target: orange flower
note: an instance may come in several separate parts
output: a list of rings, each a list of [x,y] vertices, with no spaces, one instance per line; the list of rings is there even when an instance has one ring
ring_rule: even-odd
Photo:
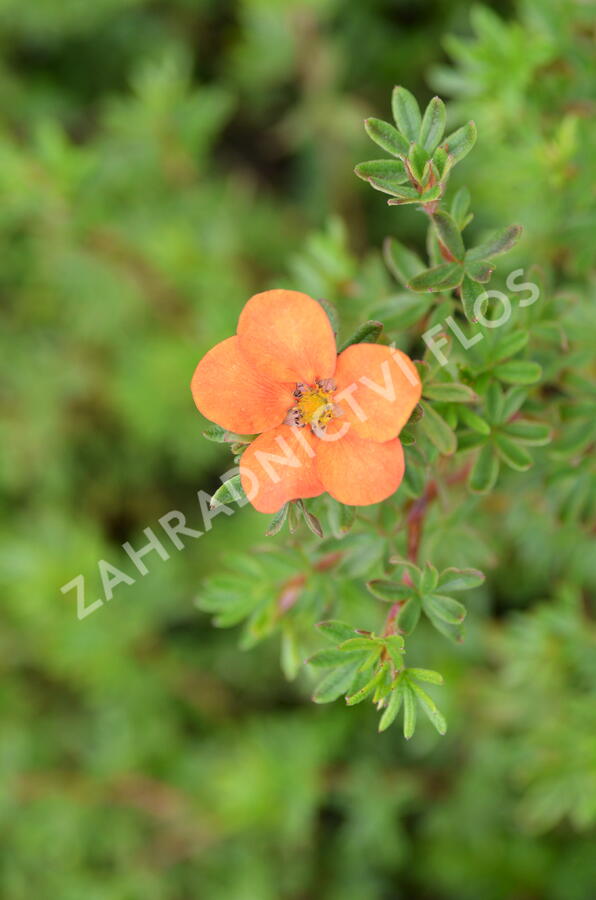
[[[277,512],[288,500],[314,497],[326,492],[345,505],[367,505],[383,501],[398,488],[404,473],[403,451],[398,435],[421,396],[420,378],[411,360],[401,351],[377,344],[353,344],[337,356],[333,330],[321,305],[304,293],[275,289],[252,296],[240,315],[236,336],[224,340],[207,353],[196,368],[190,388],[199,411],[225,429],[242,434],[260,433],[244,452],[240,461],[241,483],[254,508],[265,513]]]

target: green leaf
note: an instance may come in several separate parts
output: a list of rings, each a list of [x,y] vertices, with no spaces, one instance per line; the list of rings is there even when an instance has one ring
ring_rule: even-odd
[[[210,441],[220,443],[227,442],[227,437],[229,432],[217,425],[212,425],[202,432],[203,437]]]
[[[300,521],[300,510],[297,503],[294,501],[289,501],[288,506],[288,526],[290,534],[295,534],[298,528]]]
[[[494,368],[494,372],[501,380],[507,383],[524,385],[536,383],[542,377],[542,368],[538,363],[524,360],[513,360],[500,364]]]
[[[347,651],[337,648],[331,648],[329,649],[323,649],[316,652],[306,660],[306,663],[314,667],[331,667],[344,666],[348,663],[357,660],[362,661],[363,655],[362,651]]]
[[[244,581],[233,577],[220,576],[208,580],[203,595],[198,599],[197,604],[203,611],[216,614],[213,623],[218,627],[230,627],[237,624],[253,612],[260,604],[260,598],[257,592],[243,589]]]
[[[443,417],[451,429],[455,431],[458,421],[457,410],[451,404],[442,412]]]
[[[432,154],[440,142],[444,133],[446,118],[446,112],[445,105],[439,97],[435,96],[431,100],[428,105],[423,116],[418,139],[428,153]]]
[[[469,260],[468,254],[466,256],[465,267],[466,274],[475,282],[484,284],[489,282],[491,278],[495,268],[494,266],[485,260]]]
[[[442,685],[445,683],[442,675],[436,671],[422,668],[411,668],[409,667],[406,672],[408,678],[415,678],[422,681],[438,685]]]
[[[442,192],[441,190],[441,186],[437,184],[430,188],[426,189],[420,194],[419,201],[422,203],[428,203],[436,200],[440,198]],[[389,205],[394,205],[394,201],[388,201]]]
[[[354,344],[365,343],[376,343],[378,340],[383,330],[383,323],[376,321],[370,320],[359,326],[356,330],[339,348],[339,353]]]
[[[410,687],[416,696],[419,703],[435,728],[439,734],[444,735],[447,729],[446,721],[434,702],[426,692],[417,684],[411,682]]]
[[[489,435],[491,430],[489,424],[477,414],[464,406],[460,406],[458,409],[458,415],[462,422],[480,435]],[[458,439],[458,446],[461,446],[461,442]]]
[[[307,510],[305,506],[302,511],[304,518],[309,530],[318,537],[324,537],[323,530],[319,521],[315,515]]]
[[[462,623],[456,625],[448,623],[435,616],[429,615],[428,617],[432,627],[449,640],[460,644],[464,638],[464,627]]]
[[[418,183],[422,182],[423,175],[425,167],[429,160],[429,157],[425,150],[419,144],[415,142],[411,144],[408,156],[408,161],[411,172]]]
[[[484,292],[468,275],[464,275],[461,286],[461,297],[464,313],[469,322],[474,323],[478,323],[477,310],[479,315],[484,314],[487,304],[487,300],[480,301],[477,305],[478,298]]]
[[[389,560],[390,564],[396,567],[395,574],[403,578],[407,575],[414,585],[418,587],[421,575],[420,569],[412,562],[397,555],[392,555]]]
[[[390,696],[389,701],[381,717],[378,728],[379,732],[382,732],[388,728],[395,720],[400,710],[403,699],[403,686],[399,683],[393,690]]]
[[[420,421],[423,415],[423,411],[421,405],[417,404],[414,408],[412,412],[408,421],[408,424],[411,425],[415,424]]]
[[[340,508],[339,524],[340,530],[343,534],[347,534],[351,529],[355,521],[356,515],[356,509],[355,507],[342,504]]]
[[[509,251],[518,241],[522,232],[522,226],[516,225],[511,225],[500,230],[494,233],[489,240],[471,249],[468,254],[469,260],[482,260],[500,255]]]
[[[588,419],[583,419],[573,422],[566,422],[565,427],[562,433],[558,438],[553,449],[557,456],[565,458],[576,455],[586,449],[588,444],[593,442],[596,437],[596,422],[592,418]]]
[[[421,611],[421,604],[419,598],[412,596],[406,603],[400,611],[396,619],[396,623],[400,631],[407,635],[411,634],[415,629],[420,617]]]
[[[352,706],[362,702],[374,689],[379,683],[383,677],[385,670],[383,666],[380,666],[369,681],[362,687],[354,693],[346,696],[346,701],[347,705]]]
[[[358,668],[358,660],[353,660],[344,666],[334,669],[317,685],[312,698],[315,703],[326,703],[334,701],[349,690],[352,684]]]
[[[417,203],[421,201],[421,195],[417,189],[406,185],[402,186],[398,186],[393,183],[390,186],[387,182],[374,179],[370,179],[370,184],[378,190],[392,195],[391,199],[387,201],[389,205],[401,205],[409,203]]]
[[[441,210],[437,210],[433,215],[432,220],[437,236],[442,244],[456,261],[462,263],[465,252],[463,241],[457,225],[453,218],[447,213]]]
[[[419,586],[419,590],[421,594],[431,593],[437,585],[438,581],[438,570],[430,563],[427,561],[422,571]]]
[[[304,519],[310,531],[318,537],[322,539],[324,537],[324,533],[322,527],[318,518],[308,510],[304,509],[303,511]]]
[[[409,683],[405,682],[403,684],[404,720],[403,734],[408,741],[414,733],[416,724],[416,705],[414,697],[415,696]]]
[[[390,205],[400,205],[416,203],[420,203],[420,195],[417,189],[408,185],[402,185],[397,181],[372,177],[367,180],[370,186],[374,189],[390,196],[387,202]]]
[[[364,670],[364,666],[360,666],[360,667],[349,689],[351,693],[354,693],[361,689],[365,685],[366,685],[370,678],[370,673],[368,669]]]
[[[411,498],[417,497],[421,495],[425,488],[426,478],[423,468],[417,461],[411,460],[405,465],[404,482],[404,496]],[[409,458],[414,453],[419,452],[418,448],[414,446],[418,440],[407,427],[405,440],[403,442],[403,446],[409,448],[405,458]]]
[[[551,441],[552,436],[550,427],[546,424],[523,419],[517,419],[502,427],[502,432],[520,444],[539,446],[547,444]]]
[[[441,146],[444,146],[449,154],[454,158],[455,162],[458,162],[466,156],[474,146],[477,136],[476,124],[471,120],[467,124],[458,129],[447,137]]]
[[[466,385],[459,383],[453,382],[451,383],[437,383],[424,386],[423,392],[425,397],[438,402],[469,403],[477,402],[478,397],[472,389]]]
[[[285,503],[273,518],[265,534],[267,536],[273,536],[280,532],[288,516],[289,503]]]
[[[396,123],[399,129],[409,142],[416,141],[418,138],[421,124],[421,116],[418,104],[412,93],[405,88],[400,86],[396,86],[393,91],[392,98],[392,112]]]
[[[360,690],[370,679],[370,673],[368,670],[364,672],[361,665],[358,670],[350,687],[350,693],[353,694]]]
[[[404,187],[389,191],[385,190],[386,193],[391,193],[394,195],[386,202],[391,206],[398,206],[416,203],[428,203],[438,199],[441,195],[441,189],[440,185],[436,185],[420,193],[414,188]]]
[[[323,539],[324,535],[323,530],[319,520],[315,515],[308,511],[304,503],[302,500],[295,501],[302,513],[305,522],[310,531],[318,537]]]
[[[460,624],[464,620],[467,611],[463,604],[451,597],[439,594],[429,594],[423,598],[423,607],[428,614],[450,624]]]
[[[431,406],[426,403],[422,403],[424,415],[420,422],[420,426],[427,437],[442,454],[451,455],[457,448],[457,441],[455,433],[446,422]]]
[[[453,218],[461,231],[463,229],[467,219],[470,202],[470,193],[467,187],[462,187],[455,194],[451,203],[450,211]]]
[[[345,623],[338,620],[329,620],[320,622],[316,626],[322,635],[335,644],[341,643],[353,637],[355,632],[353,627]]]
[[[528,392],[521,386],[514,386],[507,391],[503,399],[501,421],[505,422],[513,416],[521,407],[527,398]]]
[[[281,637],[280,658],[280,663],[283,673],[287,680],[292,681],[296,678],[302,663],[300,651],[296,637],[293,632],[286,629],[282,633]]]
[[[448,154],[444,147],[439,147],[434,153],[432,161],[436,174],[437,179],[440,183],[445,184],[448,175],[455,162],[453,157]]]
[[[393,181],[388,178],[369,178],[368,183],[377,191],[381,191],[382,194],[391,194],[391,198],[386,202],[391,206],[401,206],[405,203],[420,203],[420,192],[406,184],[402,185],[397,181]]]
[[[235,475],[224,483],[213,495],[210,502],[211,509],[224,505],[230,502],[237,502],[242,505],[247,501],[241,482],[240,475]]]
[[[404,638],[400,635],[391,635],[385,639],[385,643],[386,649],[389,654],[394,665],[397,670],[401,668],[403,661],[402,657],[405,651]]]
[[[316,298],[316,302],[323,308],[330,322],[334,334],[337,334],[339,329],[339,318],[337,309],[333,303],[324,298]]]
[[[365,129],[370,138],[378,145],[387,152],[397,157],[407,156],[409,149],[409,141],[390,124],[376,118],[371,117],[365,120]]]
[[[384,322],[387,328],[399,330],[406,329],[419,322],[433,304],[432,295],[424,294],[416,294],[409,292],[401,293],[388,298],[383,304],[374,307],[371,311],[379,320]]]
[[[494,362],[514,356],[525,347],[529,339],[529,331],[520,330],[501,337],[491,352],[491,360]]]
[[[341,644],[341,649],[344,651],[361,651],[372,652],[375,648],[378,653],[381,649],[380,639],[369,638],[365,637],[352,637]]]
[[[381,645],[370,642],[373,649],[364,657],[359,669],[359,673],[367,673],[371,668],[377,664],[381,651]],[[364,678],[359,680],[358,688],[353,687],[353,690],[358,689],[366,683],[366,679]]]
[[[531,456],[527,450],[522,446],[502,433],[496,432],[493,439],[496,447],[501,458],[507,465],[516,470],[521,471],[525,471],[531,467],[533,461]]]
[[[372,701],[379,709],[379,705],[391,691],[393,682],[393,668],[389,660],[385,660],[383,664],[383,672],[380,680],[375,689]]]
[[[396,239],[392,237],[387,237],[383,244],[383,255],[387,266],[391,272],[403,285],[407,287],[411,279],[424,270],[424,265],[417,254],[407,248]]]
[[[384,160],[374,160],[361,163],[356,166],[354,171],[357,176],[366,181],[372,178],[384,181],[394,182],[396,185],[400,185],[408,181],[408,174],[404,165],[400,160]]]
[[[387,648],[391,647],[397,652],[401,654],[405,653],[405,642],[403,636],[399,634],[392,634],[383,638],[384,643]]]
[[[419,291],[437,292],[450,290],[458,286],[461,282],[463,275],[463,267],[457,263],[445,263],[423,271],[410,280],[408,287],[412,290]]]
[[[387,237],[383,243],[383,256],[388,269],[406,288],[410,280],[424,269],[424,264],[418,255],[399,242],[397,238]]]
[[[413,588],[403,583],[380,579],[374,579],[367,582],[367,588],[372,595],[386,602],[392,603],[410,597],[413,592]]]
[[[481,449],[472,469],[468,480],[468,484],[471,490],[476,493],[486,493],[490,491],[494,485],[497,479],[499,471],[499,461],[495,454],[491,445],[487,444]]]
[[[485,398],[485,408],[488,421],[492,424],[496,424],[502,421],[505,398],[504,394],[498,382],[492,381],[488,386]]]
[[[439,588],[444,592],[449,593],[453,591],[465,591],[476,587],[482,584],[485,580],[485,576],[481,571],[471,568],[461,569],[450,567],[441,572],[438,583]]]
[[[465,452],[472,449],[476,449],[486,443],[487,437],[485,433],[480,433],[476,431],[460,431],[457,436],[458,440],[458,451]]]

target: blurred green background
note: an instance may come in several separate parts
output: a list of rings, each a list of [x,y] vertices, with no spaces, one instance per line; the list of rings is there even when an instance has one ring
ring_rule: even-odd
[[[40,0],[36,4],[2,0],[0,10],[1,465],[2,668],[0,750],[0,895],[7,900],[188,900],[500,900],[591,900],[596,894],[596,645],[587,592],[596,585],[596,565],[575,482],[557,481],[557,504],[546,507],[532,475],[510,481],[511,504],[497,496],[468,536],[468,563],[490,570],[489,585],[472,606],[466,644],[433,650],[448,678],[443,697],[451,728],[443,740],[424,727],[408,745],[396,727],[379,738],[373,709],[312,706],[308,674],[289,684],[280,672],[277,638],[243,653],[235,630],[216,630],[194,604],[203,577],[263,538],[264,518],[249,510],[215,520],[212,532],[166,561],[148,555],[149,573],[82,622],[76,619],[74,595],[59,588],[81,572],[90,602],[101,593],[96,561],[103,559],[131,573],[121,543],[144,544],[143,530],[174,508],[200,528],[196,490],[213,491],[230,462],[225,450],[204,440],[187,384],[202,352],[233,332],[239,311],[251,293],[278,285],[336,300],[347,328],[394,291],[377,250],[387,232],[421,246],[424,222],[417,213],[392,210],[352,174],[355,163],[374,156],[361,124],[366,115],[388,117],[390,88],[402,82],[425,103],[436,91],[451,101],[452,125],[474,117],[480,141],[453,181],[470,185],[478,230],[520,220],[527,236],[515,260],[539,268],[550,291],[564,291],[570,335],[593,348],[594,316],[588,289],[595,225],[589,168],[595,154],[591,93],[595,79],[593,6],[568,0],[523,0],[478,8],[458,0],[310,0]]]

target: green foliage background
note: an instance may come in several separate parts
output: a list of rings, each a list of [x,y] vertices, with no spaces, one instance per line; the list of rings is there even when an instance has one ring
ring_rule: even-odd
[[[425,3],[267,0],[125,0],[4,2],[0,6],[1,440],[2,724],[0,742],[0,895],[5,898],[223,900],[384,900],[388,898],[589,900],[596,886],[596,682],[594,514],[594,418],[588,366],[596,337],[591,267],[595,224],[590,168],[596,149],[590,122],[594,26],[588,5],[564,0],[523,0],[492,11],[456,0]],[[433,510],[424,546],[447,564],[476,565],[488,572],[487,583],[470,595],[466,641],[455,647],[422,630],[419,653],[447,676],[440,696],[451,727],[443,739],[425,722],[407,744],[396,727],[378,737],[373,707],[313,706],[311,672],[290,683],[280,674],[278,636],[244,652],[236,630],[217,630],[195,605],[203,580],[264,539],[266,520],[248,509],[215,519],[213,531],[166,561],[147,556],[150,572],[82,622],[61,586],[80,572],[86,576],[88,603],[99,594],[99,558],[132,572],[120,544],[144,544],[143,530],[174,508],[200,528],[197,489],[213,492],[231,461],[221,446],[204,441],[187,385],[200,354],[233,331],[240,308],[253,292],[275,286],[293,287],[336,302],[346,331],[399,294],[382,264],[379,247],[387,233],[421,248],[425,225],[419,213],[391,209],[352,174],[354,165],[372,155],[361,121],[369,114],[387,118],[392,84],[406,84],[424,103],[437,91],[451,100],[452,127],[471,117],[478,125],[479,143],[452,180],[469,186],[475,211],[474,234],[516,220],[526,229],[509,268],[532,266],[549,309],[548,326],[531,335],[546,381],[535,410],[555,429],[553,445],[536,449],[534,470],[506,474],[488,499]],[[352,580],[342,600],[358,611],[362,592]]]

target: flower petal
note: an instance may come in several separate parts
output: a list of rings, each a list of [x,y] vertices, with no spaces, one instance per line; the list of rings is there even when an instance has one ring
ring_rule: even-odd
[[[346,436],[335,442],[320,440],[317,446],[316,468],[324,488],[330,495],[343,504],[359,506],[381,502],[395,492],[402,480],[405,468],[403,451],[401,443],[398,438],[382,443],[361,438],[350,431]]]
[[[360,437],[382,442],[395,438],[408,420],[421,395],[421,382],[414,364],[406,354],[399,350],[376,344],[365,343],[351,345],[339,355],[334,378],[337,386],[335,400],[344,412],[341,422],[349,422],[354,433]]]
[[[262,434],[251,443],[240,459],[240,473],[242,485],[249,500],[258,511],[266,513],[276,512],[289,500],[319,496],[324,490],[315,469],[315,448],[317,440],[308,428],[296,428],[286,425],[281,425]]]
[[[266,378],[252,367],[241,351],[238,337],[231,337],[217,344],[200,361],[194,373],[191,383],[191,390],[196,406],[203,415],[226,429],[243,434],[257,433],[276,426],[283,421],[288,409],[295,403],[292,393],[293,384],[282,384]]]
[[[336,348],[333,332],[328,318],[321,305],[304,293],[287,290],[272,290],[254,295],[247,303],[240,315],[237,332],[242,350],[253,366],[263,373],[278,381],[314,383],[315,379],[332,377],[335,368]]]

